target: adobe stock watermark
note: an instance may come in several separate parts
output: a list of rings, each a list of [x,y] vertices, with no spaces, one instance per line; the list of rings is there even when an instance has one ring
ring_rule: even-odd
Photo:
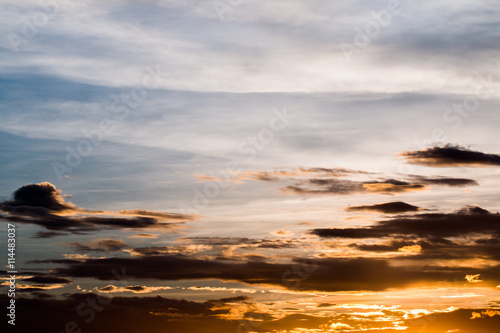
[[[156,65],[154,69],[148,65],[145,69],[147,73],[143,78],[140,84],[133,87],[128,94],[122,94],[119,98],[115,98],[109,105],[101,105],[101,109],[107,112],[108,116],[102,118],[94,128],[82,130],[83,138],[78,141],[74,146],[68,145],[65,148],[67,152],[63,163],[54,160],[51,165],[54,172],[60,182],[71,172],[82,163],[84,158],[92,154],[94,148],[100,146],[104,140],[106,135],[112,134],[115,130],[118,123],[123,121],[129,116],[130,112],[138,107],[148,96],[148,91],[154,89],[162,82],[167,73],[160,70],[160,66]]]
[[[243,161],[250,162],[274,140],[276,134],[282,132],[289,125],[291,120],[295,119],[296,115],[289,113],[284,107],[282,110],[274,109],[273,114],[268,123],[268,125],[262,128],[253,136],[249,137],[238,145],[237,152],[242,155],[241,159],[234,159],[227,162],[224,169],[214,173],[207,174],[216,180],[206,182],[202,189],[198,188],[193,189],[194,194],[190,204],[181,203],[178,208],[184,214],[199,214],[199,212],[210,204],[210,201],[218,197],[222,190],[226,189],[231,182],[232,177],[242,172],[242,165]]]
[[[23,17],[21,20],[22,24],[18,32],[19,33],[10,32],[6,35],[11,49],[17,53],[20,49],[20,47],[26,44],[37,36],[41,28],[45,27],[49,22],[52,19],[60,12],[60,4],[55,0],[39,0],[38,3],[39,11],[30,17]]]
[[[220,21],[232,21],[232,19],[228,18],[226,15],[231,13],[235,11],[236,8],[242,5],[245,1],[246,0],[213,0],[212,5],[219,18]]]
[[[353,37],[353,42],[351,43],[341,42],[339,46],[347,63],[351,62],[353,56],[359,54],[371,44],[372,40],[378,38],[381,33],[383,28],[387,27],[392,22],[393,16],[399,15],[403,12],[404,8],[401,0],[390,0],[386,8],[377,12],[373,10],[371,13],[372,19],[366,22],[363,28],[356,26],[354,29],[355,33]]]

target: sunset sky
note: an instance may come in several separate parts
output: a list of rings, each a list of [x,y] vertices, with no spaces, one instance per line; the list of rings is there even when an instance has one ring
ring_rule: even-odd
[[[192,0],[26,1],[0,0],[0,202],[1,308],[8,306],[8,223],[16,225],[16,326],[8,325],[3,312],[2,324],[11,332],[241,333],[256,332],[496,333],[500,324],[500,151],[498,128],[500,121],[500,7],[497,1],[422,1]]]

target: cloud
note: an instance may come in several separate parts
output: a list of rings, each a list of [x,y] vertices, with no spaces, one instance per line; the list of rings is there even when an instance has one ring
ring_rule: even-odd
[[[103,229],[119,229],[123,228],[134,229],[149,229],[153,228],[166,229],[172,229],[179,228],[181,224],[193,219],[194,215],[189,215],[141,210],[123,210],[118,212],[87,210],[64,201],[64,197],[55,186],[47,182],[36,184],[30,184],[22,187],[15,191],[11,199],[0,202],[0,217],[6,221],[34,224],[49,230],[39,232],[32,237],[37,238],[48,238],[63,235],[67,232],[78,233],[96,231]],[[173,221],[168,224],[164,221]]]
[[[185,246],[175,246],[177,247],[169,246],[153,246],[136,248],[125,250],[132,255],[149,255],[172,254],[193,254],[201,252],[205,253],[213,248],[209,245],[202,245],[192,244]]]
[[[321,195],[344,195],[364,193],[395,194],[400,193],[422,191],[429,189],[427,185],[441,186],[460,187],[478,184],[474,180],[458,178],[447,178],[443,177],[431,178],[420,176],[412,176],[407,179],[392,179],[357,181],[353,180],[332,178],[316,178],[299,181],[290,186],[284,187],[282,191],[300,194]]]
[[[144,238],[157,239],[158,237],[157,235],[145,233],[139,233],[141,234],[137,234],[129,237],[130,238]]]
[[[255,248],[274,249],[291,248],[296,247],[296,240],[292,239],[254,239],[243,237],[187,237],[182,239],[194,242],[200,244],[215,246],[237,246],[241,248],[246,248],[250,249]]]
[[[38,283],[54,284],[54,283],[58,284],[60,283],[67,284],[72,283],[72,281],[68,279],[61,277],[51,276],[37,275],[39,276],[35,276],[28,278],[24,279],[24,281]]]
[[[71,242],[67,243],[69,246],[73,247],[79,251],[83,252],[90,251],[100,252],[115,251],[120,251],[125,248],[129,247],[128,244],[120,240],[108,239],[98,239],[88,243],[75,242]]]
[[[237,179],[246,180],[274,181],[294,179],[298,177],[342,177],[352,175],[369,175],[374,173],[364,171],[342,168],[321,168],[323,167],[305,168],[302,167],[289,170],[260,171],[250,171],[244,172],[236,176]]]
[[[457,237],[478,234],[493,235],[500,236],[500,215],[491,213],[478,207],[471,207],[469,206],[453,213],[445,214],[434,213],[420,214],[409,216],[401,216],[391,219],[378,222],[372,226],[357,228],[312,229],[311,233],[320,237],[327,238],[373,238],[396,237],[417,237],[429,239],[441,239],[447,237]]]
[[[476,186],[478,185],[477,181],[471,179],[461,178],[437,177],[430,177],[418,176],[410,176],[410,179],[423,184],[428,185],[436,185],[454,187]]]
[[[465,277],[466,280],[470,283],[477,283],[482,282],[484,281],[480,280],[480,274],[471,275],[467,274]]]
[[[188,219],[192,219],[192,216],[183,214],[168,213],[162,212],[156,212],[152,211],[142,210],[134,209],[136,210],[121,210],[118,212],[120,216],[121,215],[140,216],[157,218],[160,220],[165,220],[169,221],[174,220],[184,221]]]
[[[116,296],[112,298],[92,293],[86,294],[66,294],[60,297],[53,297],[45,293],[32,293],[30,297],[20,297],[15,308],[31,320],[16,321],[16,328],[23,332],[58,332],[64,330],[68,322],[73,322],[77,328],[96,333],[105,333],[111,330],[135,333],[147,331],[152,333],[169,332],[215,333],[222,332],[252,331],[256,332],[291,331],[295,330],[312,331],[328,329],[334,323],[336,328],[352,327],[351,332],[360,333],[369,330],[386,333],[395,333],[393,322],[400,321],[402,326],[407,326],[407,333],[430,332],[493,333],[500,323],[497,309],[482,308],[457,310],[449,312],[411,316],[409,320],[402,318],[404,311],[392,311],[386,308],[371,315],[363,313],[359,308],[355,308],[356,313],[334,313],[310,315],[284,312],[271,312],[258,308],[247,296],[239,296],[199,301],[193,301],[160,297]],[[227,317],[236,308],[242,311],[232,319]],[[0,295],[1,303],[8,302],[7,295]]]
[[[174,288],[167,286],[159,286],[151,287],[139,285],[128,286],[124,287],[118,287],[113,285],[109,285],[96,290],[100,293],[116,293],[129,292],[139,294],[149,293],[162,290],[170,290]]]
[[[73,281],[69,279],[62,277],[37,273],[32,276],[17,276],[16,288],[21,291],[26,292],[30,292],[37,291],[58,289],[63,288],[72,283]],[[6,286],[10,285],[10,281],[7,281],[1,284],[2,285]],[[23,282],[29,282],[27,283],[20,283]],[[9,275],[6,276],[9,277]],[[7,280],[7,278],[4,279]]]
[[[393,214],[400,213],[418,211],[422,209],[420,208],[401,201],[391,202],[379,204],[370,205],[356,206],[351,206],[344,209],[350,211],[371,211],[378,212],[386,214]]]
[[[398,249],[398,251],[406,253],[417,253],[421,252],[422,248],[421,245],[410,245],[408,246],[404,246]]]
[[[427,332],[448,332],[471,333],[489,333],[497,331],[497,330],[500,325],[500,316],[496,315],[492,316],[488,314],[495,314],[496,309],[460,309],[451,312],[439,313],[435,313],[422,316],[418,318],[408,320],[404,323],[408,328],[406,332],[410,333]]]
[[[52,212],[62,213],[65,212],[71,212],[77,210],[77,207],[70,203],[66,203],[60,191],[52,184],[48,182],[41,182],[43,183],[25,185],[18,189],[13,193],[12,198],[0,203],[0,209],[5,212],[16,214],[23,213],[37,215],[46,214]]]
[[[496,154],[489,154],[477,151],[473,151],[464,147],[453,145],[446,145],[439,147],[433,147],[426,149],[415,151],[408,151],[400,153],[399,155],[405,158],[408,163],[432,167],[452,167],[467,166],[471,167],[486,166],[496,166],[500,165],[500,155]]]
[[[500,311],[496,310],[483,310],[485,311],[477,312],[472,312],[472,315],[470,319],[474,319],[491,317],[500,316]]]
[[[160,297],[123,297],[117,296],[110,298],[93,293],[83,294],[67,294],[61,297],[52,297],[47,294],[37,293],[30,297],[19,297],[16,303],[16,310],[25,314],[31,320],[16,321],[16,330],[23,332],[57,332],[64,331],[69,322],[73,322],[76,328],[89,332],[102,333],[111,331],[136,332],[146,332],[158,333],[167,331],[176,332],[200,332],[214,333],[228,331],[236,331],[239,324],[239,320],[227,321],[220,317],[230,313],[235,304],[244,304],[249,299],[243,296],[216,299],[200,302]],[[4,305],[9,301],[6,295],[1,295],[0,299]]]
[[[30,238],[42,238],[40,239],[50,238],[58,236],[63,236],[68,235],[67,233],[52,231],[39,231]]]
[[[369,290],[378,291],[390,288],[402,288],[418,283],[425,283],[430,284],[465,276],[473,269],[469,267],[461,267],[427,266],[425,270],[415,267],[403,267],[390,265],[389,261],[384,259],[356,258],[326,258],[314,260],[313,264],[297,257],[292,264],[280,263],[270,263],[259,261],[238,262],[225,259],[215,260],[175,254],[164,254],[160,255],[147,255],[130,258],[111,258],[89,259],[82,261],[71,261],[51,260],[43,262],[50,263],[63,263],[67,266],[52,270],[61,276],[79,278],[94,278],[100,280],[114,279],[113,270],[121,271],[125,269],[126,276],[132,276],[137,279],[150,279],[168,281],[181,280],[217,279],[225,281],[237,281],[249,284],[268,284],[281,286],[289,289],[327,291],[340,291]],[[499,276],[497,266],[486,269],[474,269],[483,275],[485,283],[496,285],[495,281]],[[294,265],[298,267],[303,267],[308,274],[300,276],[293,270]]]

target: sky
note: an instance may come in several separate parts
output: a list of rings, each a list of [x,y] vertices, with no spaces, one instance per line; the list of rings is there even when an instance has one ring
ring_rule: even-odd
[[[9,332],[179,332],[208,333],[275,332],[496,333],[500,323],[500,186],[499,106],[500,4],[496,1],[418,1],[194,0],[24,1],[0,0],[0,249],[1,259],[0,296],[3,312],[14,299],[15,317],[3,315],[2,324]],[[15,239],[15,263],[9,268],[10,242]],[[15,296],[9,278],[15,274]]]

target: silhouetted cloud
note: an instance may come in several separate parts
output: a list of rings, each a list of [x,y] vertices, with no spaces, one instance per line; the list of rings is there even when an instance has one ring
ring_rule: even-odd
[[[439,177],[432,177],[416,176],[417,175],[409,177],[414,181],[422,184],[429,185],[437,185],[455,187],[476,186],[478,185],[477,181],[471,179],[461,178]]]
[[[48,274],[39,273],[35,273],[31,276],[32,275],[28,273],[24,273],[26,274],[16,276],[16,289],[20,292],[28,292],[48,290],[57,289],[63,288],[69,284],[71,284],[73,281],[69,279]],[[11,283],[6,281],[1,284],[7,286]],[[10,277],[10,274],[6,274],[7,278]],[[2,279],[5,280],[6,278]]]
[[[417,175],[409,175],[401,179],[375,177],[376,173],[363,171],[339,168],[298,168],[293,170],[257,171],[248,171],[240,174],[235,178],[240,179],[246,179],[263,181],[268,182],[287,182],[291,184],[281,189],[285,192],[307,195],[348,195],[362,193],[371,193],[390,194],[428,190],[428,186],[444,186],[455,187],[474,186],[479,184],[476,181],[471,179],[444,177],[440,176],[433,177],[429,177]],[[371,178],[366,180],[350,179],[344,178],[348,176],[356,177],[363,176],[367,176]]]
[[[428,239],[440,239],[448,237],[455,237],[478,234],[495,235],[500,237],[500,214],[493,214],[481,208],[469,206],[453,213],[446,214],[440,213],[431,213],[396,217],[392,219],[378,222],[372,226],[357,228],[312,229],[311,233],[318,236],[326,238],[372,238],[395,237],[418,237]]]
[[[391,214],[407,212],[419,211],[420,209],[419,207],[411,205],[404,202],[398,201],[396,202],[392,202],[379,204],[369,205],[355,206],[351,206],[346,208],[347,211],[373,211],[387,214]]]
[[[132,276],[139,279],[178,280],[218,279],[226,281],[238,281],[250,284],[270,284],[283,286],[291,289],[328,291],[383,290],[390,288],[402,288],[419,282],[431,283],[458,278],[463,279],[465,275],[475,272],[483,275],[486,285],[496,285],[494,281],[499,277],[498,267],[494,266],[488,269],[479,269],[467,267],[459,267],[427,266],[425,270],[413,267],[403,267],[393,266],[386,260],[363,258],[327,258],[315,260],[314,265],[299,258],[295,259],[293,264],[266,263],[261,261],[239,262],[234,262],[226,260],[212,260],[180,255],[150,255],[132,258],[113,258],[91,259],[80,261],[66,262],[67,267],[54,269],[55,274],[70,277],[89,277],[101,280],[109,280],[114,278],[113,270],[120,271],[125,270],[127,276]],[[305,278],[300,278],[292,269],[292,265],[304,265],[311,273]],[[59,259],[44,262],[61,263]]]
[[[296,182],[282,189],[286,192],[291,192],[299,194],[322,195],[342,195],[362,193],[370,193],[391,194],[409,192],[422,191],[428,189],[427,185],[442,186],[458,187],[478,185],[476,181],[470,179],[438,177],[431,177],[417,176],[413,175],[408,177],[408,179],[392,179],[358,181],[346,179],[330,178],[314,178]]]
[[[496,238],[486,237],[472,240],[470,239],[463,241],[455,241],[444,239],[419,239],[397,238],[387,240],[374,244],[352,243],[349,246],[361,251],[382,253],[387,252],[390,258],[393,252],[399,251],[405,248],[418,246],[419,250],[418,255],[414,255],[406,257],[399,257],[398,260],[406,260],[410,261],[419,260],[436,260],[440,261],[445,260],[455,259],[459,260],[468,259],[493,260],[500,261],[500,241]]]
[[[37,238],[48,238],[65,234],[62,231],[76,233],[89,232],[104,229],[122,228],[145,229],[151,228],[172,229],[179,227],[179,224],[192,220],[195,216],[189,215],[141,210],[124,210],[119,212],[86,210],[71,203],[65,202],[64,197],[58,189],[50,183],[44,182],[37,184],[30,184],[22,187],[15,191],[11,199],[0,202],[0,217],[4,220],[15,222],[34,224],[49,230],[48,232],[39,232],[32,237]],[[175,221],[170,223],[163,223],[166,221]]]
[[[2,210],[6,210],[10,207],[15,208],[15,207],[22,208],[22,207],[29,208],[44,208],[51,212],[57,212],[72,211],[76,209],[76,208],[73,204],[64,202],[64,198],[61,194],[61,190],[57,190],[55,186],[48,182],[45,182],[37,184],[31,184],[23,186],[16,190],[12,195],[12,200],[6,200],[1,205]]]
[[[66,243],[70,246],[73,247],[79,251],[83,252],[90,251],[102,252],[111,251],[119,251],[129,246],[128,244],[120,240],[108,239],[99,239],[91,242],[86,243],[76,242],[72,242]]]
[[[433,147],[426,149],[415,151],[406,151],[399,154],[406,159],[408,163],[434,167],[472,166],[496,166],[500,165],[500,155],[496,154],[489,154],[477,151],[473,151],[467,148],[455,145],[447,145],[440,147]]]
[[[245,237],[186,237],[182,239],[191,241],[197,244],[211,245],[214,246],[232,246],[236,245],[243,248],[267,248],[271,249],[290,248],[295,247],[297,241],[292,239],[253,239]]]

